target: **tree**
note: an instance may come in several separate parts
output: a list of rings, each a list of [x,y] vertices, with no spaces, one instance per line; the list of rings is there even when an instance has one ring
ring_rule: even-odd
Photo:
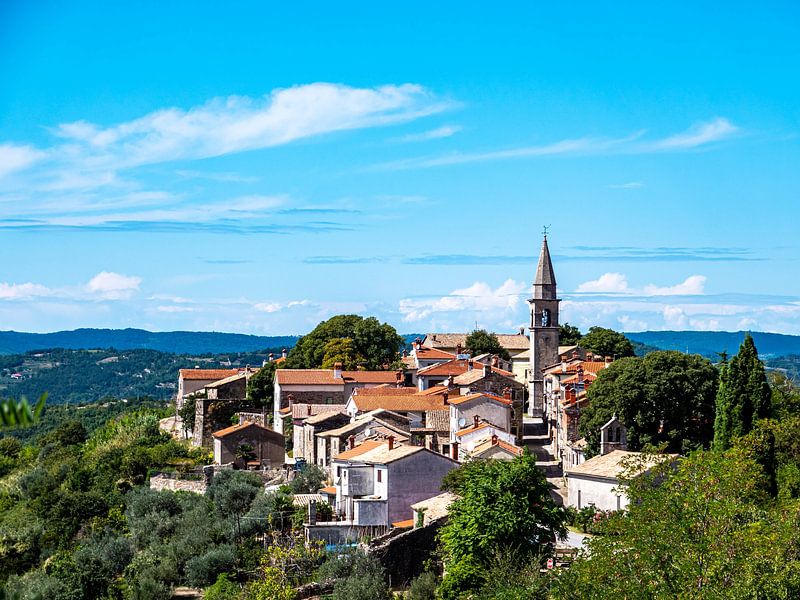
[[[185,398],[181,407],[178,411],[178,415],[181,420],[181,425],[184,437],[188,439],[189,433],[194,429],[198,394],[193,394],[186,398]]]
[[[382,369],[392,365],[398,360],[398,354],[404,343],[403,337],[399,336],[394,328],[385,323],[381,323],[374,317],[363,318],[357,315],[337,315],[321,323],[307,335],[301,337],[289,353],[285,364],[286,368],[321,368],[325,359],[326,351],[332,351],[328,344],[333,340],[346,338],[352,340],[352,355],[360,361],[358,366],[373,370]]]
[[[580,345],[585,349],[602,356],[609,356],[615,358],[634,357],[634,349],[630,340],[621,333],[605,328],[595,326],[590,328],[587,334],[580,339]]]
[[[582,335],[578,328],[568,323],[566,323],[559,326],[559,341],[560,345],[577,345],[581,343]]]
[[[510,356],[507,350],[502,347],[496,335],[483,329],[472,331],[467,337],[465,343],[466,348],[473,357],[487,353],[497,355],[505,360],[509,360]]]
[[[293,494],[305,494],[318,493],[323,486],[327,478],[326,472],[316,465],[309,464],[296,474],[295,478],[288,484]]]
[[[726,453],[698,451],[674,464],[666,462],[637,477],[628,480],[629,505],[627,511],[616,513],[606,520],[604,535],[595,536],[588,541],[588,549],[558,579],[553,596],[565,599],[644,598],[792,598],[800,593],[799,545],[795,530],[796,509],[785,511],[771,506],[764,491],[764,476],[758,464],[740,452],[734,450]]]
[[[565,536],[564,511],[553,503],[543,471],[538,468],[534,458],[528,453],[511,461],[474,461],[459,468],[463,470],[462,477],[451,477],[449,481],[460,496],[450,507],[448,522],[441,530],[439,536],[447,573],[439,589],[439,595],[445,600],[458,598],[463,592],[479,588],[486,580],[487,568],[498,551],[513,552],[523,560],[531,560],[550,551],[558,537]]]
[[[272,405],[274,393],[274,380],[277,364],[274,362],[269,362],[250,377],[247,383],[247,389],[246,394],[248,402],[254,407],[258,408]]]
[[[627,429],[628,449],[639,450],[648,445],[657,446],[666,443],[668,451],[685,453],[695,448],[709,446],[713,437],[714,404],[717,388],[717,372],[710,361],[698,355],[689,355],[675,351],[657,351],[642,357],[634,357],[618,360],[598,372],[597,380],[587,389],[588,405],[580,415],[579,433],[587,439],[587,455],[592,456],[599,452],[599,429],[616,414]]]
[[[722,450],[729,448],[735,439],[744,435],[751,431],[757,420],[770,416],[772,410],[771,401],[772,393],[768,384],[763,363],[759,360],[757,350],[749,332],[745,337],[736,356],[727,364],[723,364],[720,374],[720,383],[716,400],[716,412],[714,445],[715,449]]]
[[[332,369],[339,362],[345,370],[353,370],[357,369],[359,365],[365,362],[365,358],[357,354],[353,338],[345,337],[343,338],[334,338],[325,343],[323,359],[321,367],[327,369]]]

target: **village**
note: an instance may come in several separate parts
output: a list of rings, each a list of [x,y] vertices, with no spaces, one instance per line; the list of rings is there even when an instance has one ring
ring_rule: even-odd
[[[559,302],[555,274],[545,234],[533,282],[529,326],[513,334],[495,335],[509,358],[487,353],[471,356],[467,349],[467,333],[430,333],[413,341],[409,351],[403,350],[398,370],[344,370],[338,361],[331,369],[282,369],[287,353],[270,357],[275,366],[273,406],[255,410],[248,407],[248,382],[260,369],[181,369],[178,382],[178,408],[191,399],[196,403],[190,443],[213,451],[213,470],[241,469],[265,473],[266,487],[272,489],[307,468],[319,468],[327,483],[314,493],[295,496],[295,503],[309,508],[304,526],[307,542],[322,541],[329,545],[343,544],[431,525],[446,517],[454,494],[440,491],[445,474],[468,461],[511,460],[530,452],[546,475],[555,505],[618,512],[629,504],[620,476],[640,453],[628,451],[626,427],[615,416],[600,428],[599,454],[586,459],[586,439],[579,436],[578,422],[586,401],[586,391],[615,357],[596,355],[577,345],[559,345]],[[151,486],[180,486],[179,482],[152,479]],[[583,538],[569,537],[575,551]],[[174,420],[166,420],[176,432],[180,429]],[[324,502],[331,510],[319,510]],[[326,521],[317,514],[331,515]]]

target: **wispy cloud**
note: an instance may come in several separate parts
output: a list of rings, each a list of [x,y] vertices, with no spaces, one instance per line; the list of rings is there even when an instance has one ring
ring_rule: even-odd
[[[443,265],[460,266],[483,265],[508,264],[529,264],[536,259],[532,256],[512,255],[475,255],[453,254],[448,254],[444,255],[425,255],[405,258],[402,262],[406,264],[423,265]]]
[[[620,184],[611,184],[606,187],[613,189],[637,189],[643,187],[643,183],[639,181],[631,181],[633,182],[628,182]]]
[[[341,84],[313,83],[274,91],[261,99],[236,96],[214,99],[188,110],[173,108],[159,110],[136,119],[106,128],[86,121],[61,124],[52,131],[67,143],[53,150],[54,158],[96,169],[117,169],[184,159],[206,158],[287,144],[297,140],[339,131],[382,126],[404,122],[443,111],[449,107],[448,102],[437,99],[423,87],[415,84],[387,85],[374,88],[355,88]]]
[[[577,287],[576,291],[580,293],[623,293],[628,291],[628,284],[626,276],[620,273],[609,272],[602,275],[597,279],[585,282],[581,284]]]
[[[0,145],[0,177],[3,177],[13,172],[25,169],[26,168],[45,157],[45,153],[29,145],[18,145],[7,143]]]
[[[661,287],[654,285],[645,286],[644,291],[646,295],[656,296],[679,295],[700,295],[704,293],[704,289],[707,278],[701,275],[691,275],[684,282],[671,286]]]
[[[418,157],[372,165],[368,170],[399,170],[421,168],[426,168],[513,159],[559,156],[575,156],[617,154],[645,154],[693,149],[728,139],[741,130],[725,118],[716,118],[709,122],[695,124],[687,131],[660,139],[646,139],[646,130],[641,130],[624,137],[612,138],[588,137],[562,140],[546,144],[470,153],[452,153],[439,156]]]
[[[208,171],[186,170],[176,170],[175,174],[186,179],[200,179],[220,182],[243,183],[254,183],[260,181],[259,177],[243,175],[235,172],[218,172]]]
[[[403,142],[420,142],[451,137],[462,130],[463,128],[457,125],[446,125],[434,129],[418,133],[404,135],[398,139]]]
[[[131,276],[108,271],[103,271],[96,274],[87,283],[61,287],[52,287],[39,283],[14,283],[0,282],[0,300],[14,301],[27,300],[46,297],[56,299],[81,300],[120,300],[129,298],[139,290],[142,279],[137,276]]]
[[[313,256],[307,257],[302,261],[307,264],[325,265],[346,264],[363,264],[382,263],[390,261],[389,257],[376,256],[370,257],[354,257],[330,255],[331,256]]]
[[[639,290],[630,286],[626,275],[618,272],[606,272],[594,280],[587,281],[579,285],[576,289],[576,294],[622,294],[630,296],[696,296],[703,295],[707,278],[702,275],[690,275],[682,282],[669,286],[661,286],[649,283]]]
[[[653,148],[666,150],[677,149],[689,149],[725,140],[738,133],[740,129],[725,118],[718,117],[711,121],[698,123],[691,127],[688,131],[668,137],[662,140],[653,143]]]

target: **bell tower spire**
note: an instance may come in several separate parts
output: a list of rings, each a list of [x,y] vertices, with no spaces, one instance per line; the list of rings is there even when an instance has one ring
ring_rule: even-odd
[[[529,399],[528,413],[532,416],[542,415],[545,408],[544,369],[556,363],[558,359],[559,333],[559,309],[560,301],[557,297],[557,285],[547,239],[547,228],[545,228],[542,245],[533,286],[533,296],[529,301],[531,318],[530,323],[530,363],[528,373]]]

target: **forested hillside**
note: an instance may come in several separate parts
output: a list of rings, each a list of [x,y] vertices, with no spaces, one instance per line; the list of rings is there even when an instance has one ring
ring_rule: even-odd
[[[54,349],[37,351],[0,357],[0,396],[37,398],[42,392],[48,392],[50,404],[95,402],[104,398],[133,398],[146,396],[156,399],[168,399],[174,396],[177,388],[178,369],[198,366],[205,368],[259,366],[268,358],[269,350],[255,353],[241,353],[193,356],[172,354],[151,350],[74,350]]]
[[[699,331],[648,331],[624,334],[632,341],[664,350],[676,350],[684,352],[700,354],[712,359],[718,358],[718,353],[722,352],[735,353],[745,336],[745,331],[733,332],[711,331],[707,332]],[[751,332],[752,337],[759,349],[759,353],[762,358],[781,356],[792,354],[800,354],[800,336],[760,332]]]
[[[16,354],[46,348],[85,349],[100,348],[114,348],[122,350],[137,349],[148,349],[179,354],[215,354],[231,352],[253,352],[268,348],[291,348],[297,341],[297,336],[260,336],[228,333],[179,331],[169,332],[154,332],[138,329],[97,329],[85,328],[71,331],[62,331],[42,334],[10,331],[0,331],[0,354]]]

